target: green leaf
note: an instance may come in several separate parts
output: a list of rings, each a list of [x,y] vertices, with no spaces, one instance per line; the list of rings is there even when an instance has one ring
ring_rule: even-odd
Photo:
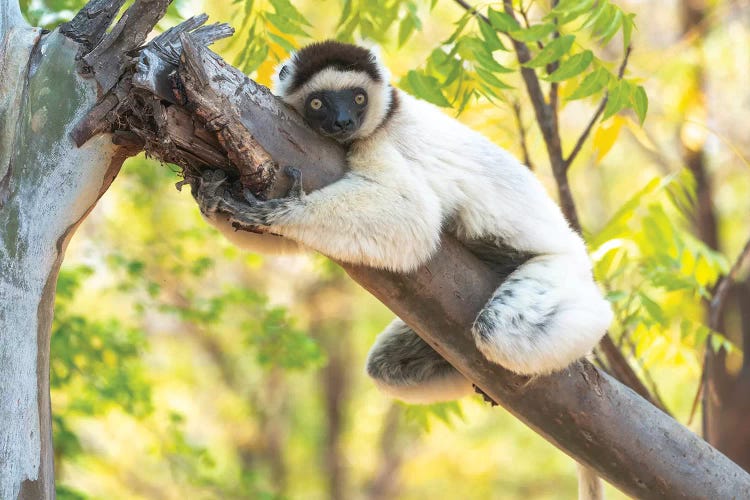
[[[271,32],[267,32],[268,36],[272,40],[286,51],[288,52],[292,52],[296,50],[296,47],[290,42],[284,38],[275,34]]]
[[[630,45],[633,27],[634,27],[634,22],[635,14],[632,13],[625,16],[623,20],[623,50],[626,50],[629,45]]]
[[[477,73],[482,79],[485,82],[497,88],[504,89],[512,89],[513,87],[507,84],[499,79],[491,73],[481,68],[477,67],[475,69]]]
[[[617,33],[618,29],[622,24],[624,15],[621,10],[615,8],[615,13],[608,26],[602,31],[601,35],[602,43],[606,44],[610,41],[613,36]]]
[[[601,120],[605,120],[614,115],[628,105],[629,101],[629,86],[626,80],[620,80],[611,85],[606,106]]]
[[[449,38],[442,43],[445,45],[449,45],[455,43],[457,39],[458,39],[468,23],[472,18],[471,13],[467,12],[456,23],[456,28]]]
[[[572,56],[568,59],[560,64],[556,71],[544,78],[545,80],[553,82],[560,82],[576,76],[586,70],[593,60],[593,53],[589,49],[583,52]]]
[[[527,28],[513,31],[509,34],[516,40],[529,43],[538,41],[553,33],[557,27],[554,23],[545,23],[531,26]]]
[[[499,38],[496,31],[487,23],[480,19],[479,25],[481,36],[490,52],[497,50],[501,50],[506,51],[508,50]]]
[[[451,107],[450,103],[442,93],[440,89],[441,85],[437,79],[419,72],[413,70],[408,72],[407,76],[407,80],[412,89],[417,97],[421,98],[433,104],[443,107]]]
[[[274,9],[279,15],[304,25],[312,27],[313,26],[309,22],[289,0],[269,0]]]
[[[406,16],[401,22],[399,27],[398,38],[398,46],[402,47],[403,45],[409,38],[415,29],[415,25],[411,16]]]
[[[506,13],[489,8],[488,11],[488,17],[493,28],[502,32],[508,32],[515,31],[520,29],[520,25],[513,17]]]
[[[536,56],[526,63],[525,62],[524,66],[533,68],[545,66],[560,59],[565,54],[569,51],[575,39],[575,35],[566,35],[555,39],[544,47]]]
[[[584,29],[594,25],[598,22],[601,17],[605,15],[610,5],[608,1],[602,1],[599,1],[592,11],[588,12],[588,19],[581,25],[580,29]]]
[[[661,324],[666,324],[666,319],[663,311],[659,304],[642,292],[638,292],[638,296],[642,305],[647,312],[653,319]]]
[[[562,0],[546,17],[545,15],[544,20],[551,20],[557,17],[557,22],[562,25],[573,21],[582,15],[590,11],[596,0]]]
[[[345,0],[344,3],[341,14],[337,23],[336,28],[341,28],[348,19],[352,11],[352,0]]]
[[[567,99],[572,100],[580,99],[598,93],[608,84],[610,77],[610,73],[604,68],[600,67],[587,75],[582,82]]]
[[[609,27],[611,22],[616,17],[616,13],[620,10],[608,3],[603,3],[605,6],[598,15],[589,20],[592,33],[597,34],[601,33]]]
[[[285,34],[304,36],[309,38],[309,34],[295,21],[276,12],[272,13],[266,13],[265,16],[266,20]]]
[[[638,85],[633,92],[631,96],[631,104],[637,115],[641,124],[644,122],[648,108],[648,99],[647,95],[643,86]]]

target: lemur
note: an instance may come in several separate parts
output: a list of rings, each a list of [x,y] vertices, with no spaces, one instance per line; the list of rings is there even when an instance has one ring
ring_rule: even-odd
[[[224,176],[212,171],[204,174],[194,191],[203,214],[239,245],[259,241],[255,235],[239,236],[231,223],[259,227],[284,238],[270,235],[260,244],[300,244],[340,261],[408,273],[428,261],[438,248],[442,231],[449,231],[505,279],[478,315],[471,330],[478,349],[491,361],[519,374],[534,375],[560,370],[587,353],[601,339],[612,319],[611,309],[596,285],[584,242],[572,229],[536,177],[511,154],[435,107],[390,85],[390,74],[375,52],[361,47],[327,40],[304,47],[281,64],[274,80],[275,93],[303,117],[310,127],[347,147],[348,171],[342,179],[306,195],[301,188],[299,169],[286,168],[294,183],[285,198],[262,201],[247,192],[242,200],[229,193]],[[472,384],[401,320],[396,318],[378,337],[368,356],[366,370],[381,390],[403,401],[423,403],[454,399],[472,392]]]

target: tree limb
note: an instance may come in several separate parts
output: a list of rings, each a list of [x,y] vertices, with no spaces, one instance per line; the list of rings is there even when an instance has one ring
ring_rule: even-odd
[[[721,316],[732,285],[737,279],[740,273],[750,262],[750,239],[748,239],[743,249],[740,253],[727,274],[721,278],[715,287],[715,291],[710,302],[709,311],[709,327],[714,330],[719,330]]]

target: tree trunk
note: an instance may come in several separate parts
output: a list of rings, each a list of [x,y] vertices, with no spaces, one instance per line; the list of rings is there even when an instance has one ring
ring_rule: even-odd
[[[73,71],[78,45],[57,33],[42,35],[41,30],[26,25],[15,2],[1,0],[0,5],[0,34],[2,38],[0,100],[0,378],[0,498],[54,499],[54,481],[49,392],[49,340],[57,275],[64,251],[75,229],[112,181],[126,156],[126,150],[114,145],[108,135],[98,135],[78,149],[69,137],[72,125],[92,107],[97,97],[94,82],[83,80]]]

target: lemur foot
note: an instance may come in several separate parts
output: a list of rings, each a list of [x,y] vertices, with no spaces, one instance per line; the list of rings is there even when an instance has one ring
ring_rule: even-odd
[[[258,198],[248,189],[243,190],[243,199],[236,198],[226,189],[220,202],[220,209],[227,211],[232,222],[245,226],[271,226],[277,224],[291,209],[299,204],[304,197],[304,192],[302,188],[300,171],[292,166],[285,168],[285,174],[292,179],[292,184],[285,197],[268,200],[262,200]]]
[[[452,400],[471,393],[471,383],[454,368],[437,352],[400,319],[396,319],[379,335],[368,355],[366,371],[382,391],[391,396],[410,403],[429,403]]]
[[[226,183],[227,179],[227,174],[221,170],[205,170],[195,184],[191,184],[191,191],[200,209],[203,214],[209,216],[223,209],[223,201],[225,193],[227,189]]]

